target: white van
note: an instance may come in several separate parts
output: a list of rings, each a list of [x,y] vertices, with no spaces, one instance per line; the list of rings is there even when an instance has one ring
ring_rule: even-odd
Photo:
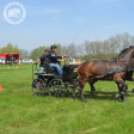
[[[21,61],[23,62],[21,63],[32,63],[34,61],[30,59],[25,59]]]
[[[4,58],[2,57],[0,57],[0,64],[5,64],[6,62]]]

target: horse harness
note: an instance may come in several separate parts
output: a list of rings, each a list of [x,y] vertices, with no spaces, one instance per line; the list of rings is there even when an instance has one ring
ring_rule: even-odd
[[[128,61],[129,63],[129,65],[126,65],[125,62],[128,62],[126,61],[122,61],[118,59],[118,58],[117,56],[117,60],[118,61],[114,60],[109,61],[111,60],[107,60],[105,61],[106,69],[106,73],[95,77],[96,78],[90,78],[93,79],[97,79],[102,78],[109,77],[117,73],[126,72],[130,72],[134,71],[134,66],[132,65],[132,61],[130,60]],[[119,66],[119,62],[122,62],[125,67],[122,67],[115,70],[109,72],[108,69],[108,63],[111,62],[115,62],[116,61],[117,62],[117,66]]]

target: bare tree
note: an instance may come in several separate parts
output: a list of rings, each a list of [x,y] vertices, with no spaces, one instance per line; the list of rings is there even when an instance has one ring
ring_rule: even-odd
[[[85,54],[84,49],[84,44],[80,44],[82,45],[77,45],[76,48],[76,52],[78,56],[81,56]]]
[[[66,55],[68,50],[68,46],[64,45],[62,46],[61,47],[61,53],[62,55]]]
[[[20,55],[20,59],[23,59],[30,58],[30,54],[28,50],[22,49],[20,49],[21,53]]]
[[[130,44],[130,35],[128,33],[124,33],[122,36],[122,45],[123,49],[129,46]]]

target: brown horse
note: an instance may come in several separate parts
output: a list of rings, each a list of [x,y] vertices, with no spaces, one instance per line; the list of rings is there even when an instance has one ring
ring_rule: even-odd
[[[133,77],[132,79],[134,68],[134,46],[130,46],[130,47],[125,49],[122,51],[121,52],[117,58],[113,58],[109,60],[102,60],[88,61],[82,64],[78,67],[78,74],[80,79],[79,86],[80,98],[81,96],[82,101],[86,102],[86,101],[83,94],[83,89],[87,81],[90,85],[91,87],[91,91],[93,95],[95,91],[94,84],[96,82],[99,80],[111,80],[115,81],[118,87],[119,92],[120,93],[116,95],[116,98],[121,98],[123,102],[127,102],[124,97],[124,94],[128,88],[128,86],[125,82],[125,80],[134,81]],[[109,72],[122,68],[122,67],[131,68],[131,70],[123,72],[116,73],[112,75],[105,75],[105,77],[100,78],[97,76],[103,76],[103,75],[108,73]],[[72,98],[75,99],[75,89],[74,89]]]

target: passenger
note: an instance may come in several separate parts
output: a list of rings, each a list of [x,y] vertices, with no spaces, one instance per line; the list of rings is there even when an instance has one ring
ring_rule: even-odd
[[[63,56],[57,56],[56,54],[57,46],[56,45],[52,45],[50,48],[50,57],[51,61],[50,65],[51,67],[56,68],[57,72],[58,75],[62,75],[62,68],[60,64],[60,61],[59,60],[63,59],[61,58],[66,58],[66,56],[62,57]]]
[[[48,64],[46,65],[50,64],[51,60],[50,59],[50,50],[49,49],[45,49],[44,51],[45,53],[39,57],[36,63],[38,63],[40,60],[40,66],[39,73],[44,73],[45,69],[45,64]]]

